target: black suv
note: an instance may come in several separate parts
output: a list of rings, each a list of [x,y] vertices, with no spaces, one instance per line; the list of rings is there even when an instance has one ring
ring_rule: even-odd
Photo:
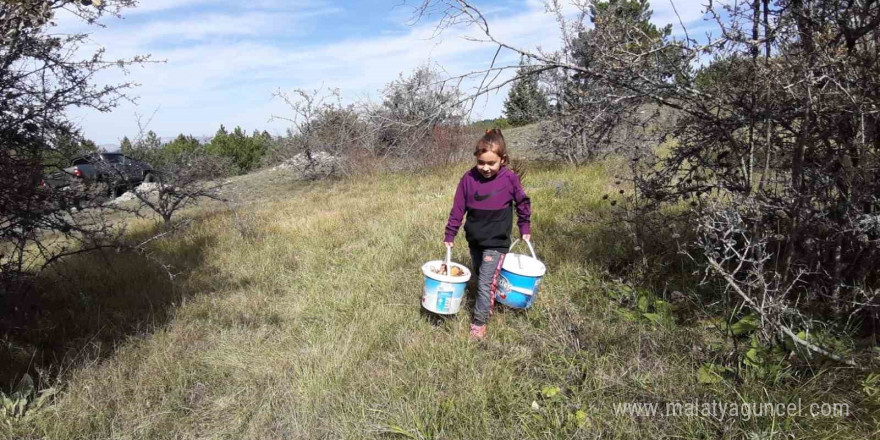
[[[151,164],[133,159],[120,153],[93,153],[72,159],[70,166],[62,170],[51,173],[45,177],[43,184],[55,189],[60,189],[79,184],[89,186],[96,184],[105,185],[108,195],[116,195],[143,182],[152,182],[156,178]]]

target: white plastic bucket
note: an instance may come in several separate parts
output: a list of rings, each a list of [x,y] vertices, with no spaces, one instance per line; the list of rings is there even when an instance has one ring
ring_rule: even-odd
[[[422,267],[424,278],[424,286],[421,304],[425,309],[434,313],[446,315],[456,314],[460,310],[465,292],[465,287],[471,276],[470,270],[465,266],[450,261],[451,249],[447,248],[446,260],[435,260],[425,263]],[[432,269],[438,269],[445,263],[448,271],[453,267],[459,267],[464,274],[456,277],[435,273]]]
[[[529,248],[532,256],[512,253],[506,253],[495,292],[495,300],[510,307],[525,309],[530,307],[536,298],[541,281],[546,272],[546,267],[535,255],[534,249],[529,241],[525,241]],[[510,251],[519,242],[518,238],[511,246]]]

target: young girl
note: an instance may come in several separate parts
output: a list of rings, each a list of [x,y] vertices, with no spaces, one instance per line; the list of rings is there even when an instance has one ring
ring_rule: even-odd
[[[486,326],[494,301],[494,290],[504,257],[509,248],[512,225],[512,211],[515,203],[519,230],[524,240],[530,240],[530,200],[524,191],[517,175],[507,167],[509,160],[506,144],[500,129],[489,130],[477,143],[475,153],[476,165],[463,175],[458,185],[446,228],[444,243],[448,247],[453,246],[453,241],[466,213],[465,232],[471,255],[474,275],[478,284],[476,303],[470,328],[471,339],[484,339],[486,331]]]

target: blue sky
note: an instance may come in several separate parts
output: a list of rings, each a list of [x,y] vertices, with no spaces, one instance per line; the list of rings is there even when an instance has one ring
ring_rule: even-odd
[[[90,48],[105,47],[108,60],[147,54],[162,62],[133,67],[126,73],[111,70],[97,77],[98,82],[111,83],[130,80],[141,85],[130,93],[138,98],[136,104],[124,103],[108,114],[86,109],[70,109],[69,115],[87,137],[101,144],[118,144],[123,136],[135,137],[138,131],[137,116],[161,137],[173,137],[180,133],[202,136],[212,135],[221,124],[282,134],[290,123],[270,120],[273,115],[290,116],[290,111],[271,94],[276,90],[338,88],[346,103],[378,102],[380,89],[403,73],[408,73],[421,64],[433,63],[453,75],[487,67],[496,48],[464,39],[475,31],[457,28],[432,39],[435,23],[429,19],[410,26],[411,9],[401,0],[334,1],[330,0],[142,0],[138,7],[123,11],[123,19],[108,17],[101,21],[107,28],[87,27],[70,17],[59,16],[57,32],[90,32]],[[486,13],[497,39],[528,49],[541,48],[553,51],[559,44],[559,29],[552,15],[545,14],[543,2],[536,0],[498,1],[477,1],[473,3]],[[690,31],[703,26],[700,0],[675,0],[676,8]],[[473,120],[500,116],[506,90],[479,100],[472,115]],[[652,3],[656,24],[678,23],[668,0]],[[410,5],[421,0],[406,0]]]

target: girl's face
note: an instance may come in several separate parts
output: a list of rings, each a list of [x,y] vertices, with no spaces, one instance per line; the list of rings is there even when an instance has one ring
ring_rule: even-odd
[[[494,177],[499,171],[502,165],[502,158],[492,151],[487,151],[477,156],[477,169],[483,177],[488,179]]]

